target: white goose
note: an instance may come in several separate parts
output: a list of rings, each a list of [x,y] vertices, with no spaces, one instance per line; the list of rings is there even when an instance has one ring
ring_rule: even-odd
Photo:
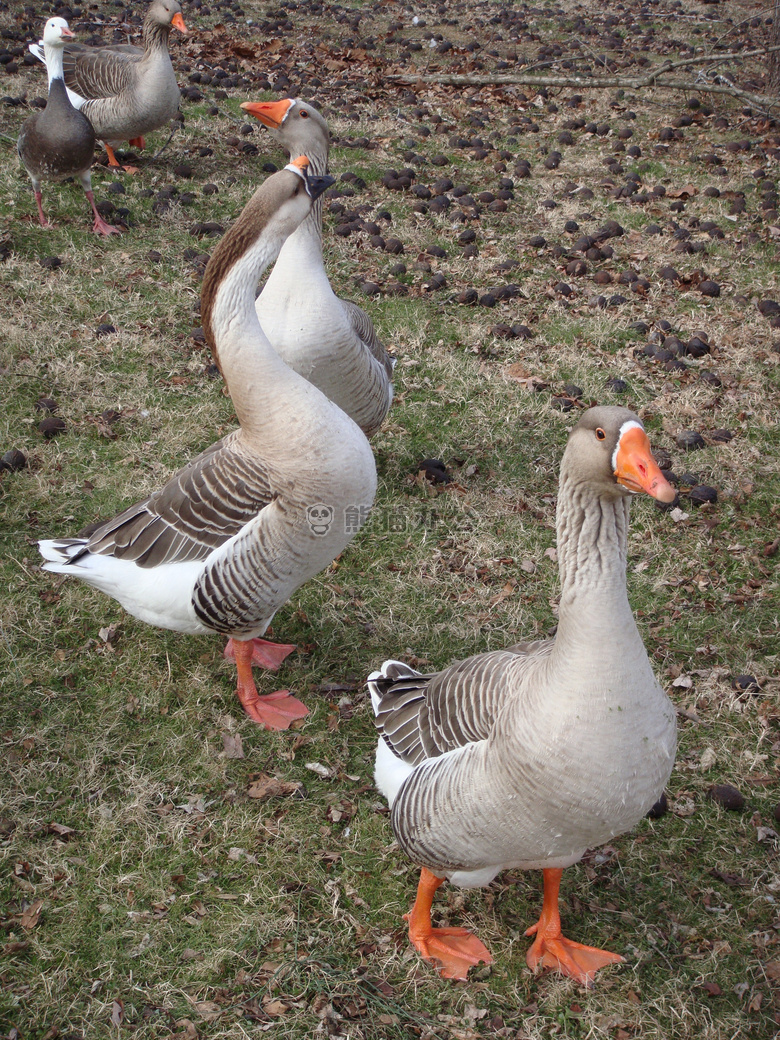
[[[332,290],[324,265],[322,250],[322,200],[316,203],[311,214],[288,239],[255,305],[262,326],[278,354],[296,371],[313,383],[352,417],[369,437],[380,427],[391,405],[393,393],[392,378],[394,362],[377,336],[370,318],[356,303],[340,299]],[[326,121],[316,109],[302,101],[287,99],[277,102],[243,103],[241,107],[271,129],[272,135],[290,155],[307,154],[316,175],[328,173],[329,137]]]
[[[41,186],[43,180],[60,180],[73,176],[78,177],[94,215],[93,231],[105,235],[120,233],[118,229],[104,221],[97,210],[91,186],[91,167],[94,155],[95,137],[94,129],[85,115],[75,109],[69,100],[63,78],[63,52],[67,39],[74,37],[64,18],[54,17],[46,22],[42,39],[48,75],[49,92],[45,109],[29,116],[22,125],[17,144],[17,149],[20,159],[31,179],[41,226],[50,226],[43,212]]]
[[[176,474],[157,492],[96,529],[88,538],[63,538],[39,542],[45,569],[80,578],[118,600],[132,615],[150,624],[186,633],[221,632],[231,637],[238,671],[238,696],[249,717],[268,728],[285,728],[307,708],[283,691],[260,698],[251,673],[256,648],[262,663],[268,663],[262,636],[275,613],[301,584],[324,568],[346,547],[371,505],[376,490],[376,470],[369,443],[357,426],[317,389],[286,366],[268,343],[254,311],[254,293],[261,271],[274,260],[284,240],[309,213],[314,198],[334,180],[307,176],[305,156],[265,181],[215,249],[204,274],[201,302],[202,325],[232,397],[240,428],[206,450]]]
[[[676,712],[655,678],[632,613],[626,593],[626,553],[630,495],[641,490],[666,503],[675,496],[652,457],[648,440],[638,417],[624,408],[604,407],[587,410],[572,432],[562,461],[556,526],[561,588],[557,637],[467,658],[434,675],[423,676],[402,663],[389,661],[368,678],[380,736],[376,762],[376,781],[392,808],[392,827],[401,846],[422,869],[416,902],[408,918],[410,939],[424,958],[439,964],[445,977],[465,978],[471,965],[492,960],[484,944],[463,928],[431,928],[430,912],[434,893],[445,878],[464,887],[486,886],[503,868],[543,869],[544,901],[540,920],[525,933],[536,937],[526,957],[531,969],[542,963],[589,985],[596,970],[623,957],[567,940],[561,932],[557,893],[563,868],[578,861],[586,851],[634,827],[659,797],[672,769],[676,746]]]
[[[66,47],[64,57],[64,78],[72,104],[88,117],[98,138],[104,142],[110,166],[120,167],[113,150],[126,140],[135,147],[144,148],[143,135],[165,124],[178,110],[180,95],[168,49],[169,36],[172,26],[184,33],[188,32],[177,0],[154,0],[145,16],[142,33],[143,49],[130,45],[91,47],[73,44]],[[42,61],[48,61],[40,46],[29,48]]]

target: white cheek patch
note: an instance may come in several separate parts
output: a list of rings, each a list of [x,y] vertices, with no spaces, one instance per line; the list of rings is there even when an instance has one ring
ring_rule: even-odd
[[[288,163],[284,168],[285,170],[289,170],[293,172],[306,182],[306,176],[303,170],[298,166],[292,163]]]
[[[627,431],[633,428],[638,428],[644,432],[644,428],[641,423],[635,420],[627,420],[620,428],[616,446],[611,461],[612,471],[616,471],[617,456],[622,438]]]

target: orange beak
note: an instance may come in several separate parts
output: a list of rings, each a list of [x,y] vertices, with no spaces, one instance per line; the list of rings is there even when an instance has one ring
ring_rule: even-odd
[[[667,504],[672,502],[677,494],[674,487],[666,480],[652,455],[648,438],[641,428],[635,426],[628,429],[620,438],[615,459],[615,477],[618,483],[634,492],[644,491],[659,501]]]
[[[243,102],[240,107],[265,125],[273,129],[280,129],[294,102],[289,98],[275,102]]]
[[[310,164],[308,157],[304,155],[300,155],[295,159],[291,161],[290,165],[296,166],[302,170],[306,170]]]
[[[62,37],[73,38],[75,35],[69,28],[61,27],[60,32]]]
[[[185,23],[181,12],[177,12],[171,20],[171,24],[177,29],[184,34],[188,34],[189,31]]]

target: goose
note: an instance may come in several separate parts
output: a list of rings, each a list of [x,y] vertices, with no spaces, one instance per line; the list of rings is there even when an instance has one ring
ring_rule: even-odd
[[[400,661],[387,661],[368,678],[379,734],[375,780],[390,804],[392,828],[404,852],[422,868],[416,900],[408,918],[410,940],[425,959],[440,966],[443,977],[463,979],[472,965],[493,960],[481,940],[463,928],[431,928],[433,894],[445,879],[464,887],[485,886],[503,869],[542,869],[545,888],[540,920],[525,933],[536,936],[526,956],[529,967],[551,967],[588,986],[599,967],[624,960],[620,955],[575,943],[561,934],[558,893],[563,868],[578,862],[586,850],[602,844],[633,827],[658,799],[669,777],[676,752],[676,713],[653,673],[626,595],[626,559],[630,496],[642,491],[667,504],[676,495],[653,459],[645,430],[637,416],[623,407],[598,407],[587,410],[571,433],[561,464],[556,525],[561,591],[555,639],[530,642],[468,658],[431,675],[423,675]]]
[[[283,690],[260,698],[252,676],[254,650],[265,651],[262,636],[274,615],[300,585],[326,567],[344,550],[370,509],[376,489],[376,469],[370,445],[355,423],[313,386],[283,363],[262,332],[253,305],[258,277],[333,178],[308,176],[304,155],[265,181],[215,248],[204,275],[200,305],[204,331],[230,392],[240,426],[183,467],[159,490],[84,537],[50,539],[39,542],[45,570],[76,577],[112,596],[133,616],[151,625],[186,633],[218,632],[230,636],[238,674],[237,696],[249,717],[266,728],[284,729],[307,713],[306,706]]]
[[[162,126],[177,114],[180,95],[168,49],[168,40],[172,26],[184,34],[188,32],[177,0],[153,0],[145,16],[142,33],[143,49],[130,45],[91,47],[73,44],[66,47],[64,57],[64,77],[72,103],[88,117],[98,138],[104,142],[110,167],[121,167],[113,151],[123,140],[140,149],[145,146],[143,135]],[[29,48],[41,61],[47,61],[40,45]]]
[[[279,355],[294,369],[317,386],[354,419],[369,438],[379,429],[387,414],[393,398],[392,378],[394,362],[377,336],[370,318],[356,303],[339,298],[332,290],[322,258],[322,201],[317,202],[310,215],[288,239],[255,305],[262,326]],[[326,121],[314,107],[299,100],[285,99],[277,102],[243,103],[241,107],[267,127],[289,155],[307,154],[317,175],[328,173],[329,135]]]
[[[87,117],[75,109],[68,98],[63,77],[63,52],[66,40],[74,36],[66,20],[60,17],[53,17],[45,23],[42,43],[46,57],[49,91],[45,109],[29,116],[22,125],[17,144],[18,155],[31,180],[38,210],[38,218],[42,228],[51,226],[43,213],[41,185],[42,180],[60,180],[73,176],[78,176],[94,216],[93,232],[105,235],[119,233],[119,229],[105,222],[97,210],[92,190],[90,169],[93,159],[95,143],[95,133]]]

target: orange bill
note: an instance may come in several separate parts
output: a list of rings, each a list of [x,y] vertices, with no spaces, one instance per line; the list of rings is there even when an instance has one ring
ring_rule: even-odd
[[[184,34],[188,34],[189,31],[185,23],[181,12],[177,12],[171,20],[171,24],[177,29]]]
[[[270,128],[279,129],[284,121],[294,103],[290,98],[274,102],[245,102],[241,104],[241,108]]]
[[[632,426],[621,435],[615,455],[615,477],[618,483],[634,492],[645,492],[661,502],[666,503],[672,502],[677,494],[674,487],[666,480],[652,455],[648,438],[644,430],[637,426]]]
[[[310,164],[308,157],[304,155],[301,155],[291,161],[290,165],[297,167],[302,170],[306,170]]]

